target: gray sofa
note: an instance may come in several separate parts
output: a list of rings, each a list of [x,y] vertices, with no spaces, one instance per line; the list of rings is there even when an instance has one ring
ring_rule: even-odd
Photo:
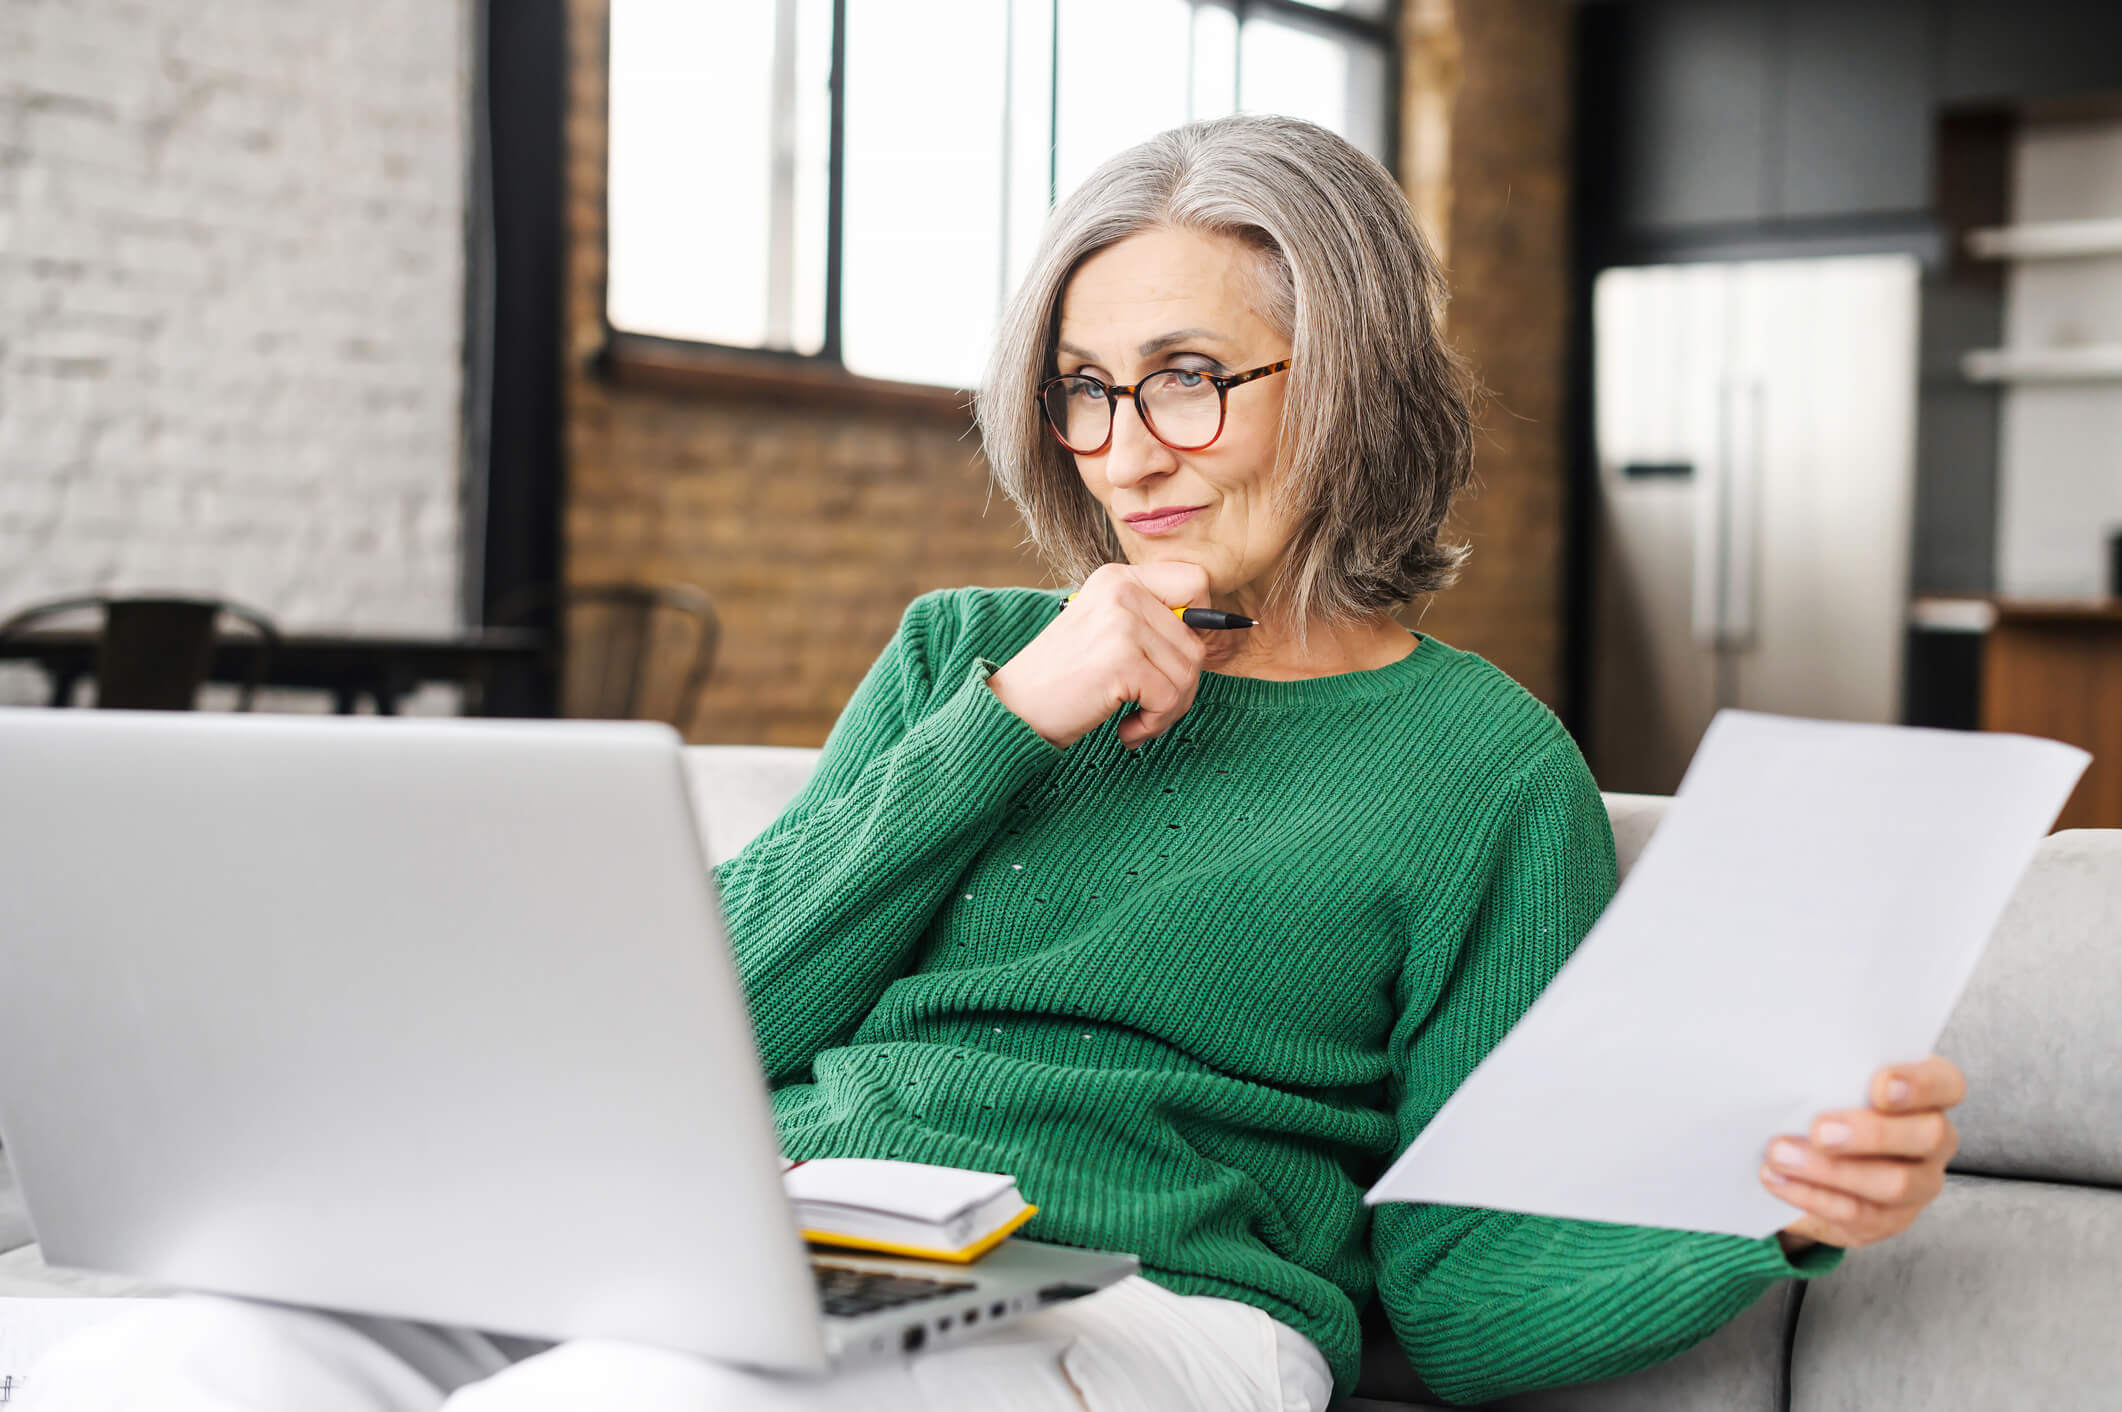
[[[1953,1114],[1962,1138],[1944,1193],[1906,1234],[1875,1248],[1852,1252],[1837,1271],[1809,1283],[1783,1282],[1693,1350],[1625,1377],[1520,1395],[1489,1405],[1521,1412],[1941,1412],[1957,1408],[2122,1409],[2122,830],[2072,830],[2046,839],[1936,1048],[1966,1071],[1970,1096]],[[726,859],[776,816],[814,767],[816,750],[718,745],[687,751],[710,861]],[[131,1281],[53,1270],[42,1265],[0,1159],[0,1295],[153,1293]],[[1361,1384],[1348,1412],[1437,1406],[1374,1315]],[[1655,827],[1667,801],[1647,796],[1607,796],[1624,871]]]

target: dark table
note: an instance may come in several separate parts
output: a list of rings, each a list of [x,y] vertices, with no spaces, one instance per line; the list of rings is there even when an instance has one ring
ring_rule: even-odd
[[[428,682],[449,682],[473,688],[483,685],[494,668],[535,668],[544,662],[551,642],[547,634],[530,628],[484,628],[444,636],[374,636],[346,634],[294,634],[282,636],[270,655],[260,686],[329,690],[340,713],[352,713],[361,695],[371,696],[380,714],[396,714],[401,698]],[[29,632],[0,645],[0,658],[36,661],[52,680],[51,705],[70,704],[77,681],[94,673],[100,635],[95,630]],[[248,680],[259,645],[254,638],[229,637],[217,645],[208,680],[239,685]]]

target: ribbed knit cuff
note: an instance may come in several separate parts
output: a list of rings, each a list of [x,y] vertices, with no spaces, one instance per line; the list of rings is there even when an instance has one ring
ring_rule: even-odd
[[[1000,666],[985,657],[973,658],[954,692],[939,707],[914,725],[914,731],[933,732],[941,739],[952,739],[962,743],[965,759],[979,761],[979,767],[1012,776],[1014,784],[1064,753],[1000,700],[987,680]]]
[[[1762,1290],[1775,1280],[1816,1278],[1837,1268],[1846,1252],[1845,1248],[1815,1244],[1793,1257],[1786,1254],[1775,1234],[1756,1240],[1733,1239],[1720,1254],[1691,1267],[1689,1277],[1708,1283],[1756,1284]]]
[[[1815,1243],[1793,1257],[1785,1253],[1777,1236],[1772,1234],[1762,1242],[1778,1276],[1786,1278],[1810,1278],[1827,1273],[1838,1267],[1847,1251],[1844,1247]]]

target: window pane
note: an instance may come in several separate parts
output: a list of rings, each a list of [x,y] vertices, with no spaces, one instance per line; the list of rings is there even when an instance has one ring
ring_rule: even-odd
[[[615,327],[669,337],[816,352],[823,343],[824,228],[831,0],[780,0],[735,6],[701,6],[691,0],[614,0],[611,17],[607,315]]]
[[[1222,117],[1237,110],[1238,39],[1236,13],[1215,3],[1196,6],[1192,19],[1191,90],[1189,119]]]
[[[1067,195],[1106,157],[1189,119],[1187,84],[1173,81],[1172,57],[1188,53],[1191,7],[1183,0],[1067,0],[1060,8],[1058,130],[1056,134],[1059,194]]]
[[[1010,5],[1009,60],[1006,267],[1000,275],[997,306],[1020,283],[1034,253],[1050,207],[1053,32],[1053,0],[1005,0]]]
[[[843,276],[843,358],[849,369],[865,375],[960,387],[975,383],[994,324],[1002,258],[1003,89],[1008,8],[991,0],[927,0],[916,24],[891,0],[850,0],[847,9],[847,90]]]
[[[1308,119],[1336,131],[1382,162],[1385,155],[1385,56],[1377,47],[1311,25],[1255,15],[1246,21],[1241,38],[1240,101],[1246,111],[1279,113]]]

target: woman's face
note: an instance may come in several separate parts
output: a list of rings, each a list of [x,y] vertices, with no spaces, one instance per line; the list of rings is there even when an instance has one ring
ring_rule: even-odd
[[[1205,567],[1214,599],[1241,602],[1261,594],[1289,539],[1289,528],[1270,508],[1277,438],[1288,382],[1286,370],[1229,389],[1222,433],[1201,451],[1175,451],[1151,436],[1129,398],[1114,399],[1112,440],[1102,453],[1073,458],[1084,483],[1104,508],[1131,563],[1185,561]],[[1062,294],[1057,373],[1088,374],[1113,385],[1131,385],[1160,368],[1193,368],[1226,376],[1292,357],[1291,343],[1253,311],[1246,286],[1260,256],[1233,238],[1160,228],[1139,232],[1097,253],[1079,267]],[[1202,509],[1174,527],[1153,535],[1128,524],[1126,515],[1194,505]]]

